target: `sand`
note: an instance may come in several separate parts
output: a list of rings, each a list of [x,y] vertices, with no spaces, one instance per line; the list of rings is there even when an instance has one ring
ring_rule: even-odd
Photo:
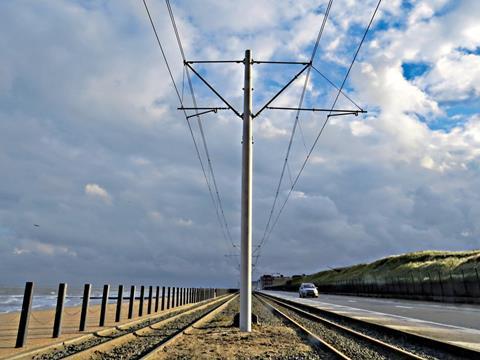
[[[121,322],[115,323],[115,317],[116,305],[111,299],[112,303],[108,304],[106,322],[104,327],[99,327],[100,305],[90,305],[87,320],[87,330],[83,332],[78,331],[80,319],[80,306],[74,307],[66,307],[64,311],[62,326],[62,335],[58,338],[52,338],[55,309],[50,309],[33,311],[30,319],[28,335],[26,345],[22,348],[16,350],[15,345],[17,335],[20,313],[12,313],[0,314],[0,359],[6,358],[41,347],[82,336],[104,329],[129,322],[138,318],[138,300],[135,305],[134,318],[131,320],[127,319],[128,311],[128,301],[124,301],[122,308]],[[147,301],[144,301],[143,318],[147,318]],[[152,314],[154,311],[154,301],[152,304]]]

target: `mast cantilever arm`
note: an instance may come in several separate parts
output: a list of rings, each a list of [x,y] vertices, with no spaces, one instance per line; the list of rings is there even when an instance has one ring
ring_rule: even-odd
[[[347,112],[331,114],[327,115],[327,118],[338,116],[351,115],[359,116],[358,115],[359,112],[353,111],[347,111]],[[362,111],[365,113],[366,113],[366,111]]]
[[[287,84],[283,87],[266,103],[256,114],[252,115],[253,118],[257,117],[260,113],[270,105],[281,93],[299,77],[309,66],[310,68],[310,64],[308,64],[304,66],[301,71],[296,74]]]
[[[303,111],[321,112],[340,113],[345,113],[352,114],[367,113],[367,111],[363,110],[349,110],[339,109],[317,108],[303,108],[283,107],[279,107],[267,106],[267,109],[272,110],[282,110]]]
[[[311,65],[311,62],[304,62],[286,61],[260,61],[254,60],[253,59],[252,64],[281,64],[300,65]]]
[[[242,115],[231,105],[208,83],[191,65],[187,62],[186,61],[185,65],[192,70],[193,73],[218,97],[219,97],[221,101],[227,105],[229,109],[231,109],[238,117],[242,118]]]
[[[244,60],[202,60],[198,61],[184,61],[184,64],[193,64],[197,63],[202,64],[206,64],[225,63],[243,63]]]

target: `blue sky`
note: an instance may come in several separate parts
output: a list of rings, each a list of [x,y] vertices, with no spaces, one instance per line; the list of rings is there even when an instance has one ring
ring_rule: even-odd
[[[239,275],[235,259],[224,255],[237,253],[222,236],[189,132],[158,49],[141,1],[40,1],[0,2],[0,45],[4,51],[0,63],[0,167],[2,171],[0,195],[0,284],[19,284],[32,279],[42,284],[96,282],[235,286]],[[479,1],[395,1],[384,1],[344,89],[368,114],[331,118],[273,234],[263,248],[256,274],[279,272],[287,274],[302,273],[373,260],[381,256],[425,249],[463,250],[479,248],[480,183],[479,179],[480,7]],[[241,59],[247,47],[258,60],[308,60],[328,1],[296,1],[252,0],[238,2],[208,0],[204,1],[171,1],[188,59]],[[255,119],[254,244],[260,241],[275,192],[295,114],[267,110]],[[239,237],[241,120],[226,111],[201,118],[231,233],[236,243]],[[335,0],[314,63],[333,83],[340,84],[377,1]],[[241,65],[208,65],[198,68],[238,109],[242,107],[242,69]],[[254,105],[257,109],[298,70],[292,66],[254,65]],[[288,168],[294,177],[325,119],[321,114],[303,113],[300,119],[301,131],[296,131]],[[177,83],[182,85],[182,65],[164,1],[148,1]],[[331,106],[336,91],[313,71],[305,105],[318,107]],[[297,106],[304,78],[300,79],[276,101],[276,106]],[[194,84],[200,105],[221,105],[196,79]],[[281,187],[279,202],[283,201],[291,184],[287,176]],[[191,122],[196,140],[201,144],[198,122]],[[352,104],[342,98],[337,107],[348,107]]]

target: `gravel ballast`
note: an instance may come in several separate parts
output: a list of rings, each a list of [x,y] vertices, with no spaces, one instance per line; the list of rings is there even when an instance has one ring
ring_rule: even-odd
[[[148,334],[140,335],[133,341],[130,341],[121,345],[113,347],[110,351],[104,352],[96,351],[92,357],[92,359],[107,359],[111,360],[118,359],[137,359],[141,357],[175,334],[182,329],[203,316],[210,311],[219,305],[219,303],[214,303],[179,317],[158,328],[153,328]]]
[[[334,359],[333,355],[314,348],[293,329],[285,324],[281,319],[271,313],[259,300],[253,297],[252,312],[259,317],[259,325],[253,325],[251,334],[240,332],[238,328],[233,326],[234,315],[239,312],[239,299],[235,300],[225,309],[205,324],[197,328],[190,330],[180,339],[172,345],[165,347],[164,352],[158,355],[158,359],[178,360],[183,359],[234,359],[238,360],[249,359],[303,359],[307,360],[328,359]]]
[[[440,350],[420,343],[404,336],[397,336],[378,331],[374,329],[362,325],[356,322],[352,322],[338,317],[333,314],[330,316],[324,313],[315,315],[335,323],[382,341],[427,359],[448,360],[459,360],[464,359],[463,357],[451,355]]]
[[[155,324],[159,322],[170,318],[187,310],[194,309],[204,304],[203,303],[199,303],[185,309],[180,309],[166,312],[165,314],[152,318],[148,318],[140,322],[123,329],[115,328],[109,336],[101,337],[97,336],[86,339],[77,343],[66,344],[61,348],[52,350],[42,354],[37,355],[32,358],[35,360],[58,360],[106,342],[112,339],[135,331],[147,326]]]

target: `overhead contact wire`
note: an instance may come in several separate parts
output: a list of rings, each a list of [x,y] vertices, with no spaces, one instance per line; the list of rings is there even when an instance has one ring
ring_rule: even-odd
[[[359,44],[352,60],[345,76],[335,98],[330,112],[327,116],[315,140],[310,149],[310,150],[302,164],[302,165],[290,189],[284,202],[281,207],[269,232],[267,236],[267,240],[277,223],[291,195],[307,163],[317,144],[320,137],[323,133],[333,109],[334,109],[347,80],[361,48],[369,31],[375,17],[377,13],[382,0],[379,0],[374,11],[367,27]]]
[[[222,223],[220,216],[218,212],[218,207],[216,203],[210,183],[202,160],[197,142],[195,138],[193,130],[190,122],[188,118],[185,109],[183,111],[194,146],[202,171],[210,196],[215,208],[217,217],[224,236],[227,241],[227,237],[224,231]],[[163,58],[168,72],[177,96],[183,109],[183,102],[182,97],[176,83],[163,47],[161,43],[154,23],[149,10],[146,0],[142,0],[144,5],[151,25]]]
[[[291,150],[296,129],[299,122],[300,114],[300,110],[297,110],[288,145],[286,154],[277,186],[276,188],[274,200],[271,207],[268,220],[261,240],[259,244],[256,248],[255,252],[259,252],[265,241],[271,222],[278,198],[288,162],[289,157]],[[317,36],[315,44],[310,57],[310,64],[312,64],[317,52],[320,41],[329,15],[333,0],[329,0],[323,19],[322,23]],[[299,109],[302,107],[311,72],[311,65],[307,70],[306,76],[299,102]]]
[[[202,123],[200,118],[197,113],[197,120],[208,164],[212,179],[213,185],[222,217],[230,243],[235,248],[237,247],[233,241],[225,214],[216,179],[208,148],[205,134]],[[167,7],[172,24],[183,62],[185,65],[186,59],[184,50],[178,30],[172,8],[171,9],[170,1],[166,0]],[[188,83],[194,107],[197,107],[197,103],[196,99],[190,74],[187,67],[186,69],[187,81]]]

